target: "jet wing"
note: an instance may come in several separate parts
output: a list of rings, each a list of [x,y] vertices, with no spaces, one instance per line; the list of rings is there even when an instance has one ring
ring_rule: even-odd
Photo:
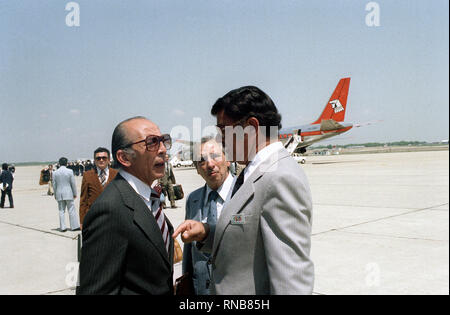
[[[329,131],[339,129],[341,129],[345,127],[334,120],[332,119],[328,119],[330,120],[322,120],[320,127],[320,130],[323,131]]]

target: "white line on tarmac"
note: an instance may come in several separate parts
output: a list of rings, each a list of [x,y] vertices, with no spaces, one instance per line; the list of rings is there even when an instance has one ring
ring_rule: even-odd
[[[77,238],[78,234],[74,237],[70,236],[62,235],[55,233],[47,231],[29,227],[24,226],[3,221],[0,221],[0,223],[4,224],[21,228],[30,230],[47,234],[49,234],[65,238],[71,239],[73,240]]]
[[[376,236],[390,238],[404,239],[413,240],[429,241],[434,242],[444,242],[448,243],[450,241],[446,240],[431,239],[421,238],[417,238],[400,236],[381,234],[371,233],[359,232],[345,231],[343,230],[338,232],[342,233],[355,234],[363,235]]]
[[[311,236],[314,236],[323,234],[336,231],[340,231],[340,230],[349,228],[366,224],[381,221],[392,218],[407,215],[409,214],[427,210],[431,210],[434,208],[440,207],[446,205],[448,205],[448,203],[444,203],[446,204],[442,204],[424,208],[418,209],[417,209],[399,214],[380,218],[359,223],[343,227],[341,227],[333,229],[326,231],[311,234]],[[379,208],[381,207],[376,207]]]

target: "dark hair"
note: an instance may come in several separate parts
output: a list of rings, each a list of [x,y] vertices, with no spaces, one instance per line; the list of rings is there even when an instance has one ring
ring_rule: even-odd
[[[108,159],[110,156],[110,152],[107,148],[101,147],[97,148],[94,152],[94,159],[97,153],[99,153],[104,152],[108,154]]]
[[[2,166],[2,170],[8,170],[8,164],[7,163],[3,163]]]
[[[63,157],[62,156],[59,160],[60,167],[61,166],[67,166],[68,160],[67,158]]]
[[[130,143],[130,141],[127,136],[125,128],[123,128],[123,124],[132,120],[137,119],[143,119],[147,120],[148,119],[142,116],[136,116],[131,118],[130,118],[123,121],[118,124],[115,128],[113,132],[112,139],[111,149],[114,161],[115,161],[118,166],[121,166],[121,163],[117,160],[117,156],[116,155],[118,150],[123,149]]]
[[[211,115],[216,116],[222,109],[228,117],[236,121],[252,117],[258,119],[260,126],[266,126],[266,136],[270,137],[270,126],[277,126],[279,131],[281,128],[281,116],[272,100],[268,95],[258,88],[254,86],[245,86],[229,92],[215,102],[211,110]]]

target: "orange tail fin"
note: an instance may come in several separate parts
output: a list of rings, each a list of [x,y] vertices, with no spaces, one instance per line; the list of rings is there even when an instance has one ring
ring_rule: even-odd
[[[349,89],[350,82],[350,78],[342,78],[339,82],[334,91],[318,120],[311,124],[320,124],[322,120],[327,120],[332,119],[335,121],[340,122],[344,121],[347,102],[347,98]]]

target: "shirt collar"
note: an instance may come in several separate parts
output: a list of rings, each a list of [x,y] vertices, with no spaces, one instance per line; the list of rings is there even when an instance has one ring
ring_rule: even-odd
[[[245,169],[244,178],[244,182],[251,174],[256,168],[266,160],[273,154],[279,150],[283,148],[283,146],[281,142],[278,141],[271,144],[270,144],[259,151],[255,156],[253,160],[249,163]]]
[[[120,168],[119,173],[130,185],[136,192],[138,194],[145,200],[150,203],[150,196],[152,192],[156,193],[151,187],[133,175],[129,173],[122,169],[121,170]]]
[[[221,186],[216,190],[222,200],[223,201],[227,200],[229,193],[230,192],[233,185],[234,177],[230,174],[232,173],[228,172],[227,177]],[[209,194],[212,190],[208,185],[206,185],[207,189],[206,194],[206,198],[208,198]]]
[[[106,167],[105,170],[105,174],[108,175],[109,173],[109,167]],[[101,169],[96,166],[97,172],[97,174],[101,174]]]

